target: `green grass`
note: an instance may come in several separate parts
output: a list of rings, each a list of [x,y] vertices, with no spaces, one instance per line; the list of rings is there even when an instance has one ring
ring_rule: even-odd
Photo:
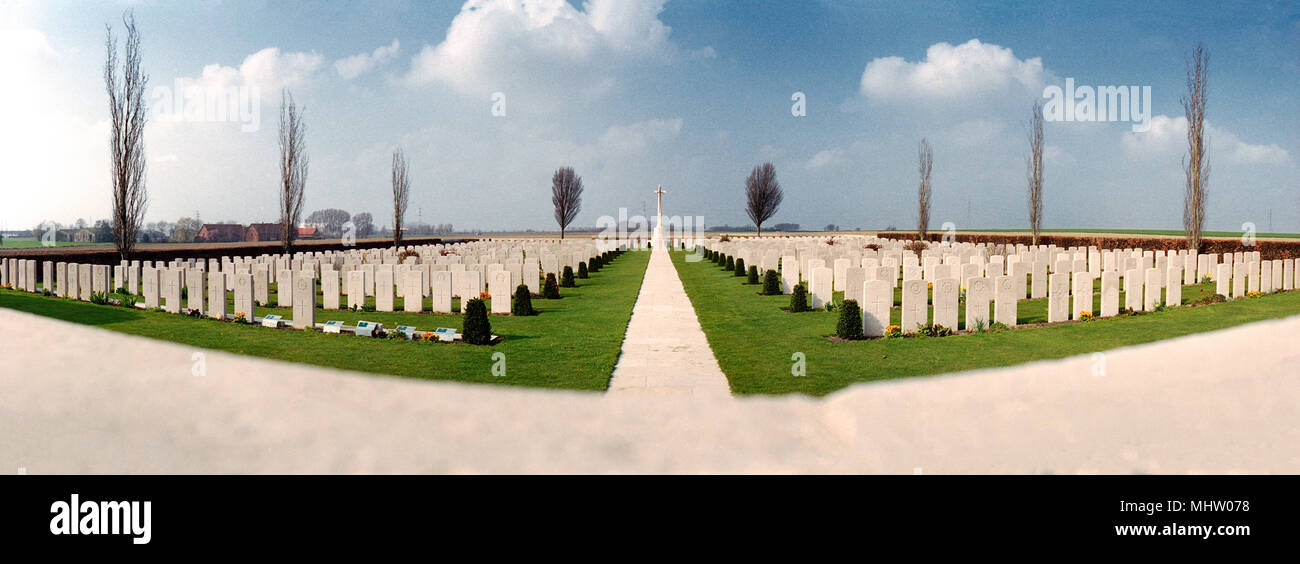
[[[5,249],[14,248],[38,248],[43,246],[41,242],[34,238],[21,238],[5,237],[3,243],[0,247]],[[96,246],[109,245],[112,243],[83,243],[64,241],[55,242],[55,246],[60,247],[85,246]]]
[[[0,306],[125,333],[240,354],[352,370],[427,379],[588,390],[607,390],[650,253],[629,251],[586,279],[577,279],[578,288],[561,288],[561,300],[533,299],[540,315],[530,317],[490,316],[493,333],[505,336],[502,342],[491,347],[376,339],[290,330],[277,330],[163,313],[106,306],[0,289]],[[382,322],[387,329],[409,324],[425,331],[440,327],[462,328],[462,316],[429,313],[318,311],[317,322],[341,320],[352,326],[359,320]],[[506,377],[493,376],[492,369],[494,352],[505,353]],[[272,312],[290,317],[288,308],[258,308],[257,316]]]
[[[1254,321],[1300,314],[1300,290],[1205,306],[1182,308],[1127,317],[936,338],[880,339],[841,343],[832,342],[827,338],[834,333],[838,312],[785,313],[790,296],[758,296],[761,287],[749,285],[709,261],[685,263],[683,253],[673,252],[673,260],[719,364],[736,394],[804,393],[821,396],[854,383],[1011,365],[1037,360],[1059,358],[1234,326]],[[1046,299],[1020,301],[1017,318],[1023,323],[1046,322]],[[792,376],[794,353],[802,353],[806,361],[806,376]],[[1204,285],[1183,287],[1184,302],[1197,300]],[[897,324],[899,310],[891,312]]]

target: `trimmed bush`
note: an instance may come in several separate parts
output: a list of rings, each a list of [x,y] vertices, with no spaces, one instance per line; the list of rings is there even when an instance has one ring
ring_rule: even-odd
[[[587,264],[589,272],[597,272],[601,268],[604,255],[599,255],[592,258]]]
[[[747,275],[747,279],[746,283],[751,285],[755,285],[759,283],[758,269],[757,266],[750,265],[748,269]]]
[[[543,289],[543,297],[546,299],[559,299],[560,297],[559,287],[555,277],[554,273],[547,273]]]
[[[478,298],[474,298],[469,300],[465,308],[465,313],[462,326],[463,342],[470,344],[481,345],[488,344],[491,339],[491,329],[484,300]]]
[[[587,263],[585,261],[579,263],[577,274],[577,278],[581,279],[585,279],[589,278]]]
[[[517,316],[530,316],[535,315],[535,311],[532,306],[531,299],[531,295],[527,284],[520,284],[517,288],[514,294],[511,310],[512,315]]]
[[[840,314],[835,335],[840,338],[854,340],[863,338],[863,328],[861,311],[856,300],[850,299],[844,301],[840,308]]]
[[[568,266],[565,266],[561,276],[560,283],[561,287],[571,288],[576,287],[574,280],[574,273],[572,267]]]
[[[734,257],[730,256],[729,255],[724,266],[724,271],[732,271],[736,270],[736,262]]]
[[[792,288],[791,300],[789,309],[792,313],[796,313],[809,311],[807,291],[805,284],[801,283]]]
[[[735,276],[739,277],[741,276],[745,276],[746,272],[745,264],[743,258],[739,258],[741,259],[736,259],[733,269],[735,272]]]
[[[781,292],[781,288],[779,276],[776,270],[770,269],[764,274],[763,285],[763,295],[779,295]]]

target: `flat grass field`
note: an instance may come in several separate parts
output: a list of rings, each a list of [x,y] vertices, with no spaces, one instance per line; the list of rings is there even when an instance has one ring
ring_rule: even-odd
[[[278,330],[164,313],[108,306],[0,289],[0,306],[124,333],[233,353],[350,370],[436,380],[449,380],[549,388],[604,390],[608,387],[649,257],[649,252],[626,252],[587,279],[576,279],[577,288],[561,288],[561,300],[532,299],[540,315],[529,317],[489,315],[493,333],[506,337],[496,346],[429,343],[327,334],[314,331]],[[462,316],[429,313],[317,311],[317,322],[341,320],[352,326],[359,320],[381,322],[386,329],[408,324],[427,331],[441,326],[462,329]],[[492,376],[493,354],[499,352],[506,354],[506,377]],[[275,313],[290,317],[288,308],[259,308],[255,315]]]
[[[21,238],[5,237],[0,247],[5,249],[16,248],[20,249],[29,248],[38,248],[43,246],[40,241],[34,238]],[[66,241],[60,241],[55,243],[55,247],[94,246],[104,246],[111,245],[111,243],[82,243]]]
[[[781,310],[789,305],[789,296],[759,296],[760,288],[709,261],[685,262],[685,253],[675,251],[672,258],[712,349],[735,394],[807,393],[818,397],[855,383],[1018,364],[1038,360],[1059,358],[1300,314],[1300,290],[1203,306],[1181,308],[1126,317],[935,338],[900,338],[831,343],[839,312],[818,311],[794,314]],[[1020,301],[1018,309],[1018,323],[1046,323],[1046,299]],[[1213,284],[1183,287],[1183,302],[1190,302],[1214,291]],[[806,376],[792,377],[793,354],[805,354]],[[895,325],[902,313],[897,307],[890,314]],[[1100,292],[1094,294],[1095,311],[1099,311]]]

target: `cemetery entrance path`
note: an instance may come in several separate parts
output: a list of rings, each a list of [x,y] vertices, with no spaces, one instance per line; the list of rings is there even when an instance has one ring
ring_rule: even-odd
[[[639,393],[724,396],[730,393],[729,385],[715,358],[668,252],[659,247],[653,250],[627,330],[619,359],[610,381],[609,390],[611,394]]]

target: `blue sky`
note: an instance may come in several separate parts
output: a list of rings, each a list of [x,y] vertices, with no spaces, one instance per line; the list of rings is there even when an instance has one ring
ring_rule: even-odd
[[[573,165],[588,186],[579,225],[594,225],[600,216],[653,209],[651,189],[666,186],[665,213],[701,216],[710,224],[744,224],[742,181],[752,166],[770,159],[787,193],[775,222],[874,228],[915,226],[916,144],[924,136],[935,146],[933,224],[951,221],[963,229],[1025,226],[1025,120],[1045,85],[1150,85],[1151,130],[1136,134],[1129,123],[1048,122],[1045,226],[1175,228],[1181,226],[1184,58],[1200,38],[1211,52],[1209,103],[1211,177],[1208,227],[1236,231],[1245,221],[1278,231],[1300,231],[1300,9],[1294,2],[1186,3],[800,2],[671,0],[510,1],[438,2],[0,2],[0,72],[29,87],[0,92],[0,122],[10,125],[0,144],[1,228],[18,230],[45,221],[108,218],[106,104],[102,81],[104,26],[133,8],[143,36],[144,62],[153,87],[171,89],[178,78],[199,91],[258,90],[259,128],[245,121],[153,120],[148,135],[150,222],[200,214],[204,220],[266,221],[277,216],[275,124],[280,88],[289,88],[306,107],[311,164],[306,209],[334,207],[386,217],[391,210],[387,168],[393,148],[404,147],[412,166],[411,220],[485,229],[552,229],[548,179],[557,166]],[[807,116],[791,116],[792,93],[807,95]],[[491,115],[495,92],[505,94],[506,116]]]

